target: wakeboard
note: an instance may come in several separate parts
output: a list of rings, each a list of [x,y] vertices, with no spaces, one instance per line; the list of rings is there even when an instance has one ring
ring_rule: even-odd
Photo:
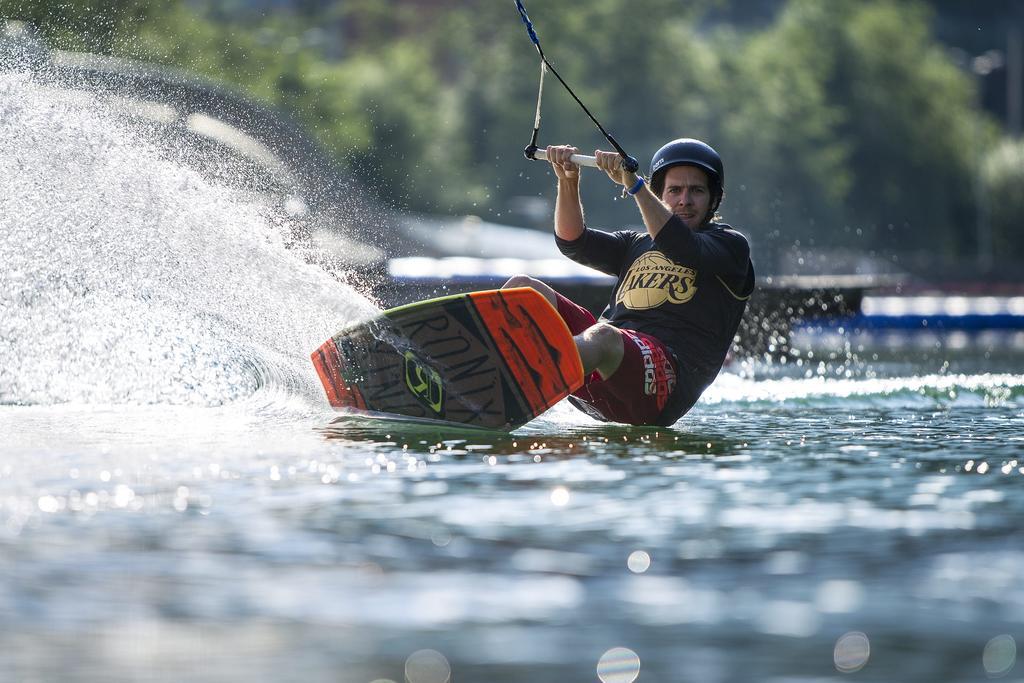
[[[368,415],[400,416],[415,421],[443,422],[495,430],[512,430],[528,422],[584,384],[582,364],[570,331],[554,307],[538,291],[527,287],[467,293],[432,299],[389,309],[369,320],[341,330],[310,355],[331,406]]]

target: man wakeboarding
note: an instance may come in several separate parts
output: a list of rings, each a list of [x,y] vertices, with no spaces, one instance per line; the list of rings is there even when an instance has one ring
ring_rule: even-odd
[[[569,397],[575,406],[598,419],[640,425],[669,426],[689,411],[722,368],[754,286],[754,272],[747,238],[721,221],[718,209],[724,197],[724,167],[718,152],[702,141],[683,138],[666,143],[652,157],[649,186],[642,177],[622,167],[622,154],[597,150],[596,165],[635,199],[647,233],[625,230],[609,233],[586,226],[580,194],[580,167],[570,158],[579,151],[573,146],[549,146],[545,152],[558,180],[554,224],[556,242],[561,252],[572,260],[619,278],[599,321],[590,312],[533,277],[516,274],[503,287],[532,287],[545,296],[567,323],[580,354],[587,382]]]

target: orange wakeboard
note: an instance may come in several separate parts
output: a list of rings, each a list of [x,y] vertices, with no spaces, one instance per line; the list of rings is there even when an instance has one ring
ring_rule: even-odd
[[[342,330],[318,348],[311,356],[331,406],[352,411],[402,416],[416,420],[442,421],[489,429],[512,430],[528,422],[583,385],[583,370],[572,335],[559,314],[539,292],[528,287],[469,293],[433,299],[391,309],[363,323]]]

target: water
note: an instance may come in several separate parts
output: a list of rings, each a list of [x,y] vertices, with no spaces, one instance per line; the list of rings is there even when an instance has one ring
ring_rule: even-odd
[[[693,412],[668,430],[597,424],[564,403],[510,436],[369,423],[333,424],[307,355],[339,326],[377,310],[370,301],[314,264],[315,257],[288,242],[286,221],[262,198],[217,183],[191,170],[187,152],[162,143],[159,132],[134,125],[102,98],[60,93],[15,72],[0,81],[0,470],[0,680],[43,681],[596,681],[921,681],[1023,680],[1015,649],[1023,639],[1024,385],[1020,355],[902,351],[776,364],[742,360],[725,373]]]

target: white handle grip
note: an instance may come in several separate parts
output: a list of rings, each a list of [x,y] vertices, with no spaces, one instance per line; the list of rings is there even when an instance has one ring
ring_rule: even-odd
[[[581,166],[597,167],[596,157],[579,154],[575,154],[570,157],[571,162]],[[547,149],[539,148],[533,152],[533,159],[547,161]]]

